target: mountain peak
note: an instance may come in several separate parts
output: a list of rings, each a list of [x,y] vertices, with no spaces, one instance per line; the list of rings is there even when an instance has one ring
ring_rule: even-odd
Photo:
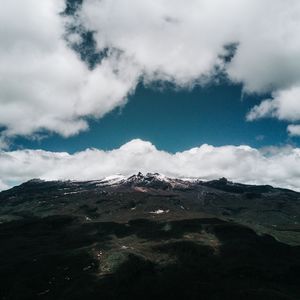
[[[171,186],[170,183],[171,179],[161,174],[157,173],[148,173],[144,174],[140,172],[137,173],[120,182],[121,183],[128,186],[137,186],[154,187],[164,189],[166,189]]]

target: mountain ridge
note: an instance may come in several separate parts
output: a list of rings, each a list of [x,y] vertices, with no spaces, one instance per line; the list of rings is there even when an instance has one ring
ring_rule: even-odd
[[[244,188],[258,188],[275,189],[283,191],[287,191],[297,193],[300,195],[300,192],[291,189],[279,187],[275,187],[271,185],[267,184],[252,184],[242,183],[231,181],[224,177],[220,177],[219,179],[205,180],[201,178],[195,177],[171,177],[158,173],[154,173],[148,172],[144,175],[142,172],[138,172],[138,173],[126,176],[124,175],[118,174],[102,177],[104,178],[89,180],[72,180],[68,179],[64,180],[47,180],[39,178],[35,178],[31,179],[9,189],[10,190],[16,187],[25,185],[30,184],[50,182],[55,183],[94,184],[94,183],[100,186],[111,185],[126,185],[130,186],[139,185],[147,185],[152,182],[158,182],[173,183],[173,185],[180,184],[192,185],[199,184],[218,188],[219,187],[232,186]]]
[[[156,173],[138,174],[126,177],[114,175],[104,179],[87,181],[48,181],[33,179],[0,194],[0,299],[32,300],[39,299],[93,299],[146,299],[177,298],[215,300],[255,299],[268,300],[297,300],[300,296],[300,193],[265,185],[259,186],[234,183],[224,178],[210,181],[173,179]]]
[[[149,216],[150,211],[169,211],[169,215],[175,214],[177,215],[191,213],[203,213],[234,221],[249,226],[255,230],[270,233],[280,240],[300,244],[300,236],[297,232],[300,222],[300,193],[287,189],[277,188],[267,185],[250,185],[231,182],[224,178],[218,180],[204,181],[196,179],[190,180],[185,180],[177,178],[172,178],[156,173],[138,173],[127,177],[120,175],[107,177],[99,180],[83,181],[48,181],[37,179],[30,180],[18,186],[0,193],[0,222],[5,222],[14,219],[20,219],[24,215],[32,215],[38,217],[66,213],[96,221],[112,219],[126,219]],[[95,214],[87,215],[79,206],[90,206],[95,210]],[[294,233],[294,240],[289,240],[289,234]],[[108,198],[111,202],[103,207]],[[283,235],[288,230],[288,239]]]

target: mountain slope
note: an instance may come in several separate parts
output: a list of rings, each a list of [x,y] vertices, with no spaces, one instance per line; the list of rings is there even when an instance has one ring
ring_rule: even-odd
[[[100,180],[83,182],[75,181],[50,181],[32,180],[7,191],[0,193],[0,223],[29,216],[43,217],[53,215],[59,215],[63,214],[75,216],[93,221],[120,220],[126,220],[134,218],[146,218],[151,217],[151,212],[159,210],[168,211],[168,218],[201,214],[208,214],[247,225],[260,232],[270,233],[281,241],[292,244],[300,244],[300,194],[290,190],[280,189],[269,186],[255,186],[233,183],[223,179],[206,182],[198,180],[187,180],[168,178],[159,174],[139,174],[130,177],[114,176]]]
[[[266,186],[252,186],[233,183],[223,179],[207,182],[169,178],[158,174],[139,174],[130,177],[114,176],[100,180],[84,182],[32,180],[0,194],[0,299],[151,299],[155,298],[220,299],[300,299],[300,241],[299,236],[300,198],[297,192]]]

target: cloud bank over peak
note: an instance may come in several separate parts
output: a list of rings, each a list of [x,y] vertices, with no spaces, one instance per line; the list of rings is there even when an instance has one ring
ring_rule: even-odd
[[[216,147],[204,144],[204,145],[174,154],[159,150],[149,142],[137,139],[129,142],[117,149],[106,151],[95,149],[89,149],[73,154],[69,154],[65,152],[49,152],[41,150],[0,151],[0,188],[3,189],[33,178],[40,178],[50,180],[64,179],[83,180],[92,180],[115,174],[131,175],[140,171],[144,173],[151,172],[157,172],[173,177],[197,177],[203,179],[215,179],[223,176],[234,181],[253,184],[267,184],[300,190],[300,149],[291,147],[279,148],[257,149],[246,146],[230,146]]]

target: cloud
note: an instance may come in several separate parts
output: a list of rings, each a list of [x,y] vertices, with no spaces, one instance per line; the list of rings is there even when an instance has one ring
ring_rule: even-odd
[[[264,100],[262,103],[254,107],[247,116],[248,120],[252,120],[261,118],[266,117],[275,117],[281,120],[291,121],[295,121],[300,120],[300,107],[299,103],[300,97],[300,85],[289,89],[280,91],[273,94],[271,99]]]
[[[0,191],[4,190],[9,189],[9,186],[4,183],[0,180]]]
[[[239,1],[231,0],[226,1],[218,0],[192,0],[187,6],[184,0],[171,1],[163,0],[158,1],[144,0],[85,0],[79,15],[81,22],[89,29],[95,31],[95,37],[99,49],[110,48],[118,49],[134,63],[139,67],[146,82],[157,80],[168,80],[181,87],[192,86],[197,83],[204,84],[214,79],[218,71],[224,72],[231,81],[243,84],[244,93],[272,93],[272,98],[264,101],[247,115],[248,120],[254,120],[263,117],[274,117],[280,120],[300,121],[300,39],[300,2],[296,0],[283,1],[279,0],[243,0]],[[228,45],[236,45],[234,53],[230,53]],[[222,57],[232,55],[231,61],[225,62]]]
[[[251,121],[262,118],[271,117],[287,121],[296,122],[300,120],[300,86],[296,86],[285,90],[278,91],[273,93],[271,99],[267,99],[263,101],[258,105],[254,106],[251,110],[247,115],[247,120]],[[292,136],[300,135],[300,125],[290,124],[287,129],[288,133]]]
[[[129,94],[134,92],[139,79],[148,85],[157,80],[169,81],[182,88],[192,87],[196,84],[205,84],[216,79],[218,72],[226,73],[230,81],[243,83],[245,92],[254,93],[272,92],[273,98],[264,102],[250,113],[252,119],[264,116],[272,116],[280,119],[299,120],[300,105],[298,100],[300,81],[300,2],[296,0],[226,0],[191,0],[187,6],[184,0],[169,1],[165,0],[84,0],[81,9],[72,17],[61,16],[66,3],[62,0],[3,0],[1,4],[0,23],[0,128],[5,128],[2,132],[1,143],[7,138],[19,135],[29,136],[33,134],[45,131],[55,132],[66,137],[88,129],[88,121],[90,117],[100,118],[116,107],[124,105]],[[69,47],[80,44],[82,40],[78,32],[74,32],[66,37],[66,25],[78,25],[94,32],[97,48],[102,53],[107,53],[101,61],[92,70],[80,59],[80,55]],[[236,45],[235,53],[231,53],[228,45]],[[287,95],[293,93],[295,100],[290,100]],[[226,62],[223,58],[231,55],[232,59]],[[289,111],[284,108],[287,104]]]
[[[287,129],[287,130],[289,134],[289,135],[294,136],[300,136],[300,125],[289,125]]]
[[[159,150],[149,142],[137,139],[131,141],[117,149],[109,151],[105,151],[97,149],[89,149],[73,154],[62,152],[49,152],[41,150],[0,151],[0,181],[2,189],[33,178],[41,178],[51,180],[61,179],[86,180],[98,179],[114,174],[130,175],[139,172],[157,172],[174,177],[198,177],[204,179],[215,179],[223,176],[234,181],[255,184],[267,184],[300,190],[300,149],[291,147],[279,148],[255,149],[248,146],[230,146],[216,147],[204,144],[204,145],[174,154]]]
[[[129,57],[143,70],[146,77],[158,79],[166,79],[175,81],[179,85],[189,84],[202,77],[211,76],[215,66],[224,67],[231,80],[243,83],[246,91],[253,92],[261,92],[288,87],[300,81],[300,43],[298,37],[300,33],[300,3],[296,0],[283,1],[279,0],[230,0],[226,1],[218,0],[191,0],[187,6],[185,0],[170,1],[166,0],[153,1],[149,0],[85,0],[79,15],[81,22],[88,28],[94,31],[97,44],[99,49],[107,48],[116,48]],[[220,57],[226,54],[225,46],[233,43],[237,45],[236,53],[230,63],[225,66]]]
[[[128,64],[125,58],[112,54],[92,71],[67,44],[64,38],[66,21],[60,14],[65,8],[64,0],[28,0],[24,1],[12,0],[1,1],[0,20],[0,127],[6,129],[2,133],[2,144],[6,137],[11,137],[17,135],[31,135],[45,130],[58,133],[66,137],[73,135],[88,128],[87,117],[101,117],[116,107],[125,104],[127,96],[136,84],[138,75],[133,64]],[[78,38],[74,34],[69,36],[69,43],[78,42]]]

